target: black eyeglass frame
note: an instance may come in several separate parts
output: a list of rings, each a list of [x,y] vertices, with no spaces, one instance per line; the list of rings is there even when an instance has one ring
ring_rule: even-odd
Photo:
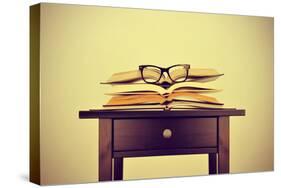
[[[190,65],[188,64],[177,64],[166,68],[158,67],[160,66],[150,65],[141,65],[139,66],[139,70],[140,70],[143,81],[147,83],[153,84],[158,82],[161,78],[164,72],[166,72],[171,80],[175,83],[178,83],[183,82],[187,80],[190,67]],[[151,82],[150,82],[146,80],[145,79],[143,73],[144,68],[146,68],[147,67],[151,67],[158,68],[161,72],[158,80]],[[176,67],[177,66],[183,66],[186,70],[186,76],[184,80],[180,81],[173,80],[169,73],[169,69],[174,68],[172,67]]]

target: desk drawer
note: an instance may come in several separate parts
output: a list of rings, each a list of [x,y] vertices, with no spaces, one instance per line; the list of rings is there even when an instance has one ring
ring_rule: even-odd
[[[182,148],[205,147],[217,147],[217,123],[216,118],[169,118],[165,119],[161,118],[162,119],[126,119],[114,120],[113,133],[113,137],[114,143],[113,147],[114,151],[142,150],[157,149],[173,149]]]

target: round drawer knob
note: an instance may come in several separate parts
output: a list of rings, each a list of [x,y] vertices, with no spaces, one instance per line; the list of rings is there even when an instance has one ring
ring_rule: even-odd
[[[172,136],[172,131],[169,129],[164,129],[162,134],[164,138],[171,138]]]

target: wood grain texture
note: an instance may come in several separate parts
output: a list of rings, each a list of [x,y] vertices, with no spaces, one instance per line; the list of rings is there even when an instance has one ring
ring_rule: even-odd
[[[229,117],[219,117],[218,120],[218,173],[229,173]]]
[[[112,119],[99,119],[99,181],[111,181],[112,179]]]
[[[152,119],[132,119],[114,120],[114,140],[113,145],[114,151],[142,150],[168,149],[172,149],[202,147],[217,147],[217,118],[154,118]],[[170,130],[171,135],[170,137],[166,137],[162,134],[166,131],[164,130]]]

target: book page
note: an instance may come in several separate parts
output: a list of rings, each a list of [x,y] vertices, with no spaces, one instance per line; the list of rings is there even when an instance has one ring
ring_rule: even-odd
[[[103,106],[108,106],[125,105],[130,105],[147,104],[163,104],[166,100],[166,98],[161,96],[162,95],[157,94],[154,94],[150,95],[136,95],[122,96],[118,96],[112,97],[106,105]]]
[[[159,94],[165,93],[166,91],[166,89],[165,89],[160,86],[152,84],[145,84],[139,83],[141,84],[129,84],[117,85],[113,85],[108,93],[116,93],[133,92],[142,92],[151,91],[155,92]]]
[[[207,103],[193,102],[192,101],[180,102],[175,101],[168,104],[168,108],[188,108],[192,107],[199,108],[210,108],[219,109],[223,108],[223,105],[219,105]]]
[[[167,101],[190,101],[205,102],[209,103],[222,105],[224,103],[220,103],[216,98],[204,95],[203,95],[196,93],[185,93],[187,92],[182,93],[178,92],[179,93],[173,93],[168,96]]]
[[[170,93],[171,93],[176,90],[182,88],[180,89],[184,88],[188,88],[190,89],[192,88],[196,89],[209,90],[215,90],[212,88],[216,88],[209,85],[211,84],[202,83],[192,82],[180,82],[182,83],[178,83],[173,85],[165,92]]]
[[[165,105],[124,105],[122,106],[106,106],[101,108],[95,109],[91,109],[94,110],[110,110],[108,111],[113,110],[135,110],[133,111],[138,110],[163,110],[168,107]]]
[[[160,86],[152,84],[131,84],[113,85],[111,88],[107,93],[112,94],[116,94],[134,92],[143,92],[152,91],[157,93],[161,95],[169,94],[173,92],[178,89],[186,89],[190,90],[194,89],[199,90],[215,90],[214,87],[209,87],[210,84],[191,82],[181,82],[183,83],[178,83],[173,85],[169,88],[167,89],[163,88]]]
[[[193,68],[189,69],[189,77],[199,77],[214,76],[219,76],[224,75],[220,73],[214,69],[209,69],[203,68],[205,69],[201,68],[203,69],[197,68]]]

